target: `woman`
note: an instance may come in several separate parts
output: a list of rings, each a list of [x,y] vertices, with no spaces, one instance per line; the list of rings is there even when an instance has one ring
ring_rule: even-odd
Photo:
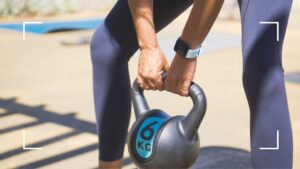
[[[217,16],[224,1],[222,0],[119,0],[106,18],[104,23],[95,32],[91,46],[91,52],[93,68],[94,97],[100,146],[100,156],[99,168],[121,168],[124,148],[130,115],[130,85],[128,69],[128,62],[131,56],[139,49],[140,53],[138,69],[138,81],[141,88],[151,90],[166,90],[184,96],[188,96],[188,88],[194,76],[198,56],[201,49],[201,44],[207,35]],[[274,0],[239,0],[241,10],[243,35],[243,57],[244,61],[243,80],[245,90],[249,104],[251,116],[251,148],[253,163],[256,168],[292,168],[292,136],[283,77],[283,70],[281,64],[281,51],[291,3],[290,1]],[[193,7],[184,29],[175,46],[176,54],[170,67],[157,41],[156,33],[168,24],[193,3]],[[258,147],[266,145],[274,145],[273,136],[275,131],[280,129],[280,149],[276,151],[261,151]],[[276,42],[276,27],[269,25],[260,25],[259,21],[269,21],[274,19],[280,23],[280,41]],[[161,71],[168,71],[168,77],[164,83],[161,78]]]

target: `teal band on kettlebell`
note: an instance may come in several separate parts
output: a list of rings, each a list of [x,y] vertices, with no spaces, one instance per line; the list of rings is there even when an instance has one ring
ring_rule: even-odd
[[[154,140],[156,136],[158,131],[162,125],[168,118],[164,117],[155,116],[153,117],[149,116],[151,117],[148,117],[142,122],[137,134],[136,139],[136,150],[138,154],[141,158],[147,159],[147,158],[151,157],[152,153],[153,153],[152,149],[153,149]]]

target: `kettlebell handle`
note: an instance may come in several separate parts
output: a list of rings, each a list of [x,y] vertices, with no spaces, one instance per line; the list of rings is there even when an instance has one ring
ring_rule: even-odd
[[[131,97],[133,104],[135,115],[136,119],[137,119],[143,115],[145,113],[150,110],[149,106],[144,96],[143,89],[142,89],[139,87],[137,79],[136,79],[133,84],[131,91]]]
[[[204,117],[206,112],[206,107],[207,105],[206,98],[205,94],[203,90],[200,86],[193,82],[192,83],[189,89],[189,95],[192,99],[193,103],[193,107],[192,108],[186,117],[180,122],[179,126],[182,131],[182,133],[186,138],[191,139],[192,139],[197,132]]]
[[[188,139],[192,139],[193,137],[196,133],[203,119],[206,112],[206,97],[204,92],[200,86],[193,82],[192,83],[189,89],[189,95],[191,98],[193,102],[193,107],[185,118],[180,122],[179,127],[182,134]],[[143,93],[143,89],[140,88],[136,79],[133,84],[132,88],[131,93],[136,119],[137,119],[150,109],[146,100]],[[162,74],[162,79],[165,80],[167,75],[164,71]]]

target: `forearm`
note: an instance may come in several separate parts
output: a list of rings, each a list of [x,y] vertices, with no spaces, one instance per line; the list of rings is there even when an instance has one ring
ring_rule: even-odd
[[[223,4],[224,0],[194,0],[194,5],[191,12],[189,17],[182,34],[181,37],[191,48],[197,48],[203,41],[207,35],[211,28]]]
[[[153,19],[153,0],[128,0],[128,2],[130,9],[136,32],[140,49],[150,48],[154,48],[158,47],[158,42],[156,36],[154,24]]]

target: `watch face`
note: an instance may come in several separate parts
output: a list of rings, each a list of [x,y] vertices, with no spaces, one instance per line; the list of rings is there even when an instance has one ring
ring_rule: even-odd
[[[181,48],[176,52],[180,55],[180,56],[185,57],[187,52],[183,50],[185,49]]]
[[[182,43],[179,47],[180,51],[180,54],[185,57],[189,49],[190,48],[188,48],[183,44]]]
[[[189,48],[188,44],[186,44],[183,40],[182,41],[179,37],[178,40],[177,40],[174,48],[175,52],[176,52],[183,57],[186,57],[187,51],[188,53]]]

